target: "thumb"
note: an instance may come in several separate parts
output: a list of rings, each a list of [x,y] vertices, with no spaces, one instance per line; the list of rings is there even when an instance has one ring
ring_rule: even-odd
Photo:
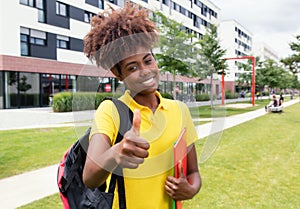
[[[179,170],[180,178],[185,178],[184,170],[182,161],[180,160],[178,164]]]
[[[138,137],[140,134],[140,128],[141,120],[140,111],[137,109],[135,109],[134,112],[132,124],[132,130]]]

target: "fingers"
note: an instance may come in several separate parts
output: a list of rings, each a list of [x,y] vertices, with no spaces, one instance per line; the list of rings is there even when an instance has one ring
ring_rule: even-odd
[[[134,112],[132,124],[132,130],[136,136],[139,136],[140,134],[140,128],[141,120],[140,111],[137,109],[135,109]]]
[[[149,146],[148,142],[143,139],[139,138],[134,141],[129,140],[125,140],[123,144],[122,145],[122,153],[130,157],[137,157],[144,158],[148,157],[148,153],[147,148],[148,150]],[[137,142],[137,140],[139,140],[142,142]]]
[[[129,157],[124,155],[120,158],[122,158],[121,161],[122,163],[121,164],[123,168],[127,168],[134,169],[138,167],[138,166],[144,162],[144,158],[133,157]]]
[[[118,149],[117,148],[118,152],[117,160],[118,164],[124,166],[122,167],[131,168],[137,168],[139,164],[143,163],[145,158],[147,158],[149,154],[148,150],[150,147],[148,141],[140,137],[140,133],[141,117],[140,112],[139,110],[135,110],[134,112],[132,124],[132,128],[128,131],[126,132],[122,141],[117,145]]]
[[[146,150],[150,147],[148,142],[146,140],[139,137],[140,135],[140,130],[141,118],[140,111],[137,109],[135,109],[134,112],[132,124],[132,128],[124,135],[125,139],[130,140],[138,147],[139,147]]]
[[[180,178],[185,178],[184,170],[182,161],[180,160],[178,164],[179,170]]]

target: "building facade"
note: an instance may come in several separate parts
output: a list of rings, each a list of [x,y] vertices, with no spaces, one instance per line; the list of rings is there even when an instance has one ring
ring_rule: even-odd
[[[256,57],[260,57],[261,61],[264,61],[270,59],[274,60],[277,64],[280,64],[280,59],[277,52],[268,45],[266,43],[257,41],[254,40],[253,45],[253,53]]]
[[[218,29],[220,40],[221,48],[226,49],[226,53],[224,58],[234,58],[246,56],[252,56],[252,42],[253,37],[252,33],[236,21],[234,20],[225,20],[220,22]],[[243,60],[242,58],[238,60],[227,60],[226,62],[227,68],[225,73],[226,73],[224,80],[225,80],[225,89],[232,92],[236,92],[236,82],[239,77],[242,73],[245,73],[242,64],[247,63],[247,59]]]
[[[106,8],[110,5],[114,7],[124,7],[126,0],[32,0],[2,0],[0,10],[1,31],[0,38],[0,109],[9,108],[37,107],[48,106],[50,97],[57,92],[66,91],[116,91],[118,84],[111,72],[98,68],[86,58],[83,52],[83,39],[91,27],[89,23],[93,15]],[[204,34],[207,27],[212,23],[217,23],[219,8],[209,1],[189,0],[132,0],[132,2],[153,10],[160,10],[171,18],[183,23],[186,30],[200,37]],[[163,78],[161,82],[166,82]],[[14,17],[11,16],[13,12]]]

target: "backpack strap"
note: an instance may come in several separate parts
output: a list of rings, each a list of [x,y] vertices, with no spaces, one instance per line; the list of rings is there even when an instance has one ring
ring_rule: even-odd
[[[106,98],[104,99],[109,99],[113,102],[117,109],[119,114],[120,122],[119,132],[118,133],[115,144],[120,142],[123,138],[124,134],[132,127],[133,112],[128,108],[128,106],[121,101],[115,98]],[[112,175],[109,186],[109,192],[113,193],[115,189],[116,183],[117,181],[118,186],[119,206],[120,209],[125,209],[126,207],[125,187],[124,185],[123,170],[120,166],[115,169],[116,173],[112,173]]]

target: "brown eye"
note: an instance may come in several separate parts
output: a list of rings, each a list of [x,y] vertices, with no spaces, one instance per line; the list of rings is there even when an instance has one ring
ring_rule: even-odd
[[[146,64],[151,64],[152,63],[152,59],[151,58],[146,60],[145,61]]]
[[[135,71],[137,68],[137,66],[132,66],[128,68],[128,71]]]

